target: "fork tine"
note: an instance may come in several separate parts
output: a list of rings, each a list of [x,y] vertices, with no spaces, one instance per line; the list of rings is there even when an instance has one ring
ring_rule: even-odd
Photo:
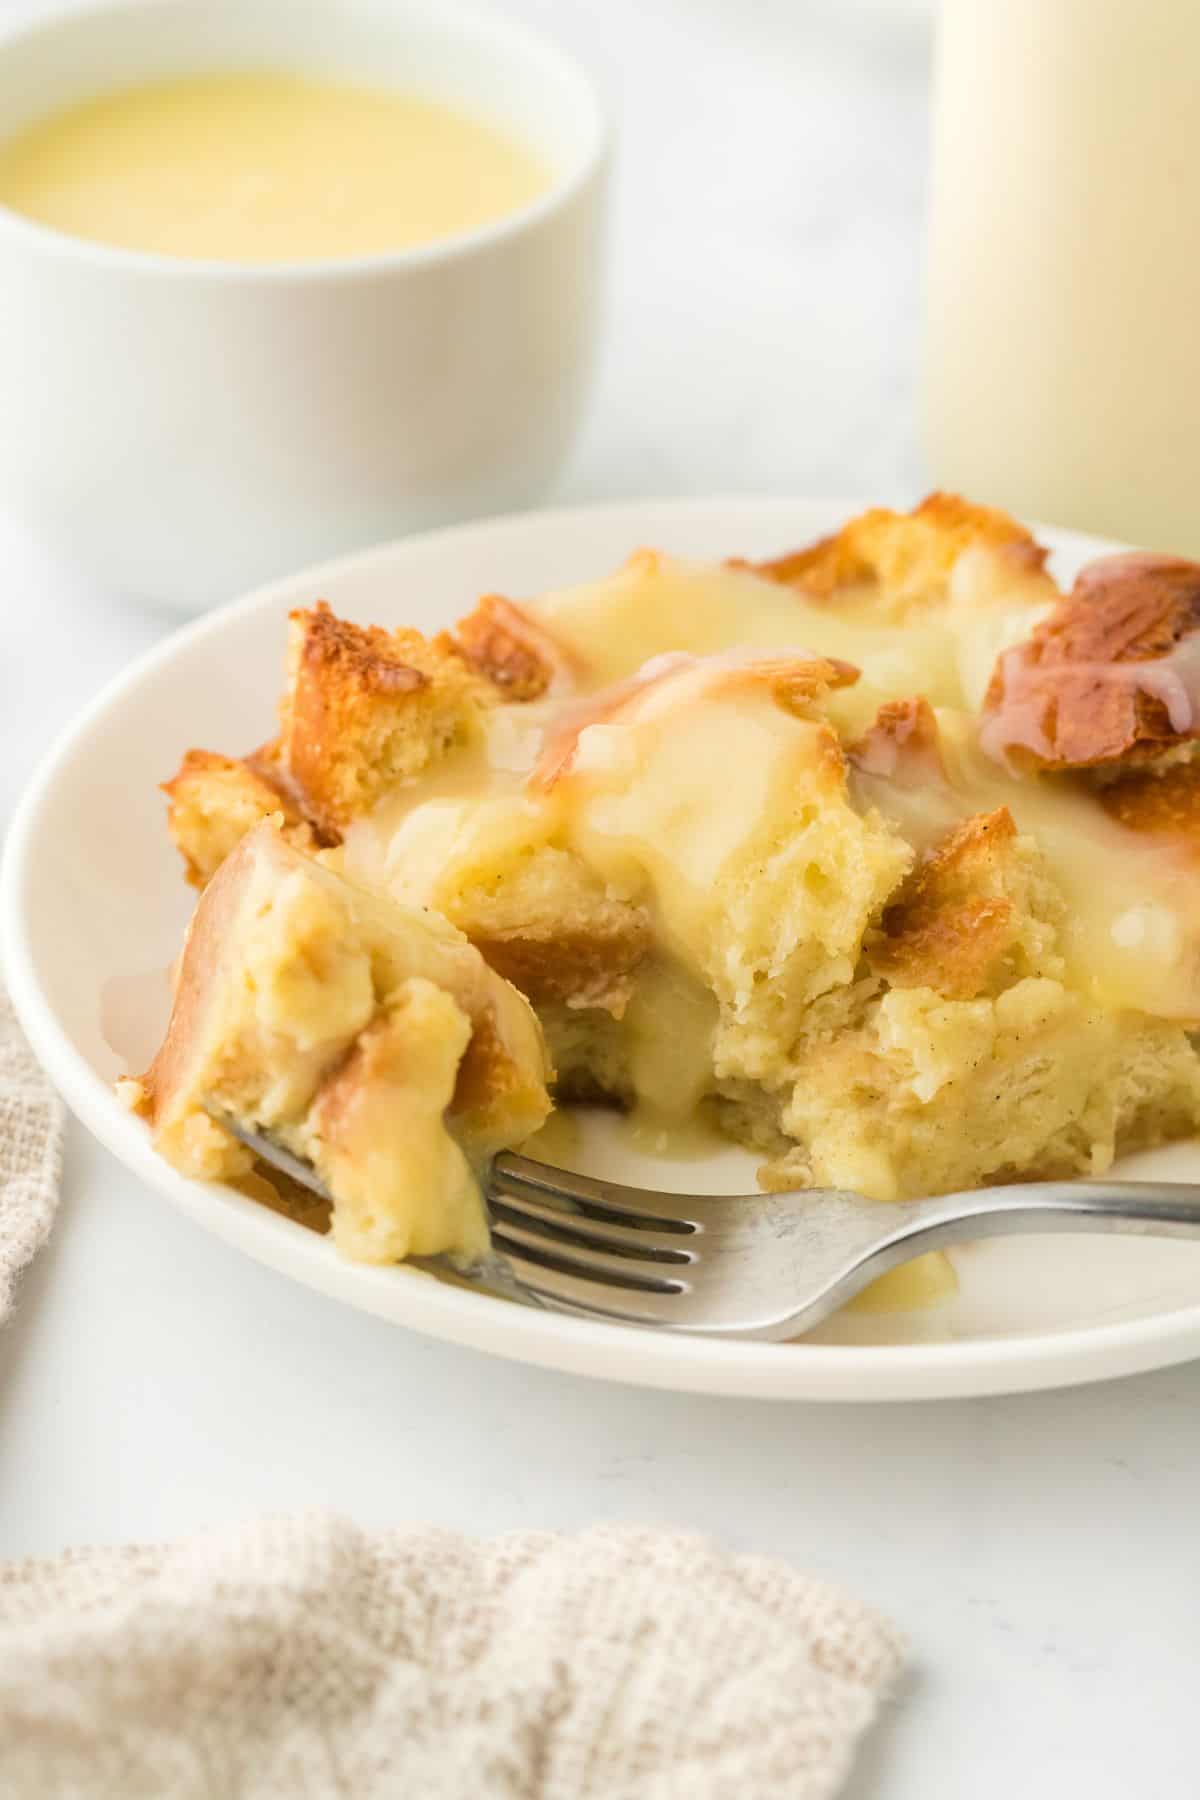
[[[623,1252],[628,1259],[661,1264],[685,1264],[693,1260],[693,1235],[626,1225],[580,1212],[564,1203],[553,1203],[513,1185],[490,1197],[489,1208],[491,1219],[525,1225],[531,1229],[540,1229],[543,1236],[580,1248]]]
[[[270,1167],[274,1168],[319,1197],[332,1202],[332,1196],[311,1163],[293,1154],[263,1131],[256,1130],[211,1102],[206,1102],[205,1109],[214,1120]]]
[[[574,1245],[549,1236],[539,1222],[530,1227],[516,1220],[495,1219],[491,1228],[494,1248],[511,1261],[516,1256],[596,1284],[631,1290],[669,1294],[686,1291],[688,1265],[636,1259],[622,1253],[612,1253],[587,1245]]]
[[[537,1299],[556,1307],[586,1315],[622,1322],[656,1325],[670,1325],[681,1295],[640,1287],[616,1287],[572,1273],[546,1262],[538,1250],[526,1257],[514,1244],[499,1245],[516,1280]]]
[[[682,1248],[697,1226],[684,1218],[685,1200],[680,1196],[674,1217],[641,1212],[642,1192],[571,1175],[513,1155],[496,1159],[513,1167],[490,1181],[493,1256],[474,1271],[456,1270],[458,1275],[497,1293],[517,1282],[509,1297],[531,1299],[581,1315],[655,1327],[679,1323],[678,1307],[691,1285],[680,1278],[681,1270],[695,1258]],[[281,1169],[315,1192],[325,1192],[312,1166],[297,1159],[270,1138],[212,1107],[213,1116],[267,1163]],[[648,1194],[650,1201],[672,1203],[675,1196]],[[587,1214],[572,1210],[575,1204],[588,1207]],[[602,1241],[615,1246],[610,1252],[600,1248]],[[625,1205],[608,1197],[612,1194],[624,1197]],[[427,1260],[436,1273],[439,1258]]]

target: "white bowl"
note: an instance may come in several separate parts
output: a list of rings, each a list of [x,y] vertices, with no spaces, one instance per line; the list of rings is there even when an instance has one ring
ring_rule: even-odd
[[[172,258],[73,239],[0,207],[0,395],[0,492],[102,582],[192,611],[312,558],[468,515],[530,504],[555,475],[577,426],[595,339],[605,162],[605,125],[592,85],[573,62],[519,25],[443,0],[340,0],[299,6],[284,0],[129,0],[66,14],[0,37],[0,113],[6,133],[95,93],[156,78],[226,68],[272,66],[418,91],[514,130],[557,171],[547,194],[497,223],[419,248],[343,261],[258,265]]]
[[[464,613],[485,585],[519,596],[606,573],[639,543],[706,558],[771,555],[837,528],[850,506],[776,498],[633,503],[488,521],[422,536],[289,577],[178,633],[120,676],[73,724],[32,781],[10,830],[0,877],[0,951],[13,1000],[35,1050],[76,1114],[127,1167],[185,1214],[238,1249],[314,1288],[313,1329],[319,1331],[324,1294],[428,1334],[562,1370],[656,1386],[771,1398],[897,1400],[1046,1387],[1147,1369],[1200,1354],[1200,1244],[1138,1237],[1000,1238],[954,1251],[959,1290],[939,1306],[911,1312],[846,1312],[797,1345],[738,1343],[621,1327],[524,1308],[402,1268],[350,1264],[323,1238],[227,1187],[184,1179],[153,1150],[145,1124],[120,1107],[111,1084],[122,1069],[144,1066],[160,1039],[170,1002],[166,974],[195,896],[184,884],[156,786],[190,744],[234,750],[268,734],[281,681],[286,612],[322,593],[346,617],[438,630]],[[597,1120],[586,1145],[593,1172],[645,1185],[715,1192],[752,1189],[754,1158],[731,1147],[714,1158],[673,1163],[635,1154]],[[1189,1141],[1127,1161],[1125,1174],[1200,1179],[1200,1147]],[[1044,532],[1060,580],[1107,547],[1072,533]]]

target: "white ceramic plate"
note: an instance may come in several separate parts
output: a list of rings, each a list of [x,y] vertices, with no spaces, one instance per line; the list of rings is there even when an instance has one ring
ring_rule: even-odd
[[[1200,1354],[1200,1245],[1135,1239],[1041,1238],[992,1242],[958,1252],[955,1298],[924,1311],[844,1314],[812,1339],[786,1347],[675,1337],[541,1313],[440,1283],[411,1270],[356,1267],[337,1258],[330,1243],[226,1188],[186,1181],[153,1153],[144,1127],[117,1105],[110,1084],[123,1065],[114,1043],[136,1062],[152,1051],[166,1014],[165,971],[190,907],[156,788],[189,745],[239,751],[269,736],[280,682],[285,613],[321,595],[354,619],[437,628],[460,615],[488,588],[519,595],[601,574],[642,543],[702,556],[779,551],[830,529],[850,514],[850,504],[737,499],[625,505],[509,518],[414,538],[289,578],[226,608],[169,639],[103,693],[50,754],[29,789],[9,836],[2,886],[3,955],[14,1000],[35,1048],[74,1111],[112,1152],[186,1214],[234,1246],[324,1293],[429,1334],[564,1370],[652,1385],[763,1397],[879,1400],[974,1394],[1052,1386],[1152,1368]],[[637,1180],[717,1191],[748,1186],[749,1159],[732,1149],[709,1162],[648,1166],[610,1139],[593,1146],[598,1167]],[[1137,1159],[1137,1171],[1200,1179],[1200,1149],[1189,1144]],[[1051,531],[1060,577],[1107,546]]]

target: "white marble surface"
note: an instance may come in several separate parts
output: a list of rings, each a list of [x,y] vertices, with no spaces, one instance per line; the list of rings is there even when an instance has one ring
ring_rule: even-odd
[[[0,1555],[53,1550],[77,1541],[161,1536],[259,1509],[332,1504],[367,1522],[421,1517],[481,1531],[626,1518],[682,1522],[833,1575],[890,1611],[912,1633],[915,1674],[855,1772],[850,1800],[1154,1799],[1194,1792],[1193,1678],[1199,1646],[1194,1510],[1200,1482],[1200,1366],[1061,1395],[899,1408],[780,1407],[631,1392],[518,1368],[415,1338],[322,1301],[237,1257],[170,1214],[77,1130],[71,1133],[62,1220],[0,1342]],[[622,119],[622,159],[611,337],[592,422],[562,489],[563,498],[716,490],[905,493],[920,484],[912,413],[926,44],[905,7],[834,0],[525,0],[522,9],[588,54],[611,83]],[[0,818],[5,818],[38,752],[102,680],[167,629],[167,620],[95,592],[7,521],[0,523]]]

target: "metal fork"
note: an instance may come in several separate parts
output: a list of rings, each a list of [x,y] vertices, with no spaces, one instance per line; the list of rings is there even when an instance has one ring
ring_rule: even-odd
[[[494,1257],[467,1269],[443,1257],[422,1264],[556,1310],[664,1330],[762,1340],[786,1341],[816,1325],[877,1277],[924,1252],[983,1237],[1021,1233],[1108,1232],[1200,1239],[1200,1184],[1070,1181],[1013,1184],[910,1202],[880,1204],[853,1192],[824,1189],[732,1196],[678,1195],[577,1175],[507,1152],[494,1157],[486,1184]],[[220,1121],[261,1159],[325,1199],[330,1198],[311,1167],[263,1136],[220,1114]]]

